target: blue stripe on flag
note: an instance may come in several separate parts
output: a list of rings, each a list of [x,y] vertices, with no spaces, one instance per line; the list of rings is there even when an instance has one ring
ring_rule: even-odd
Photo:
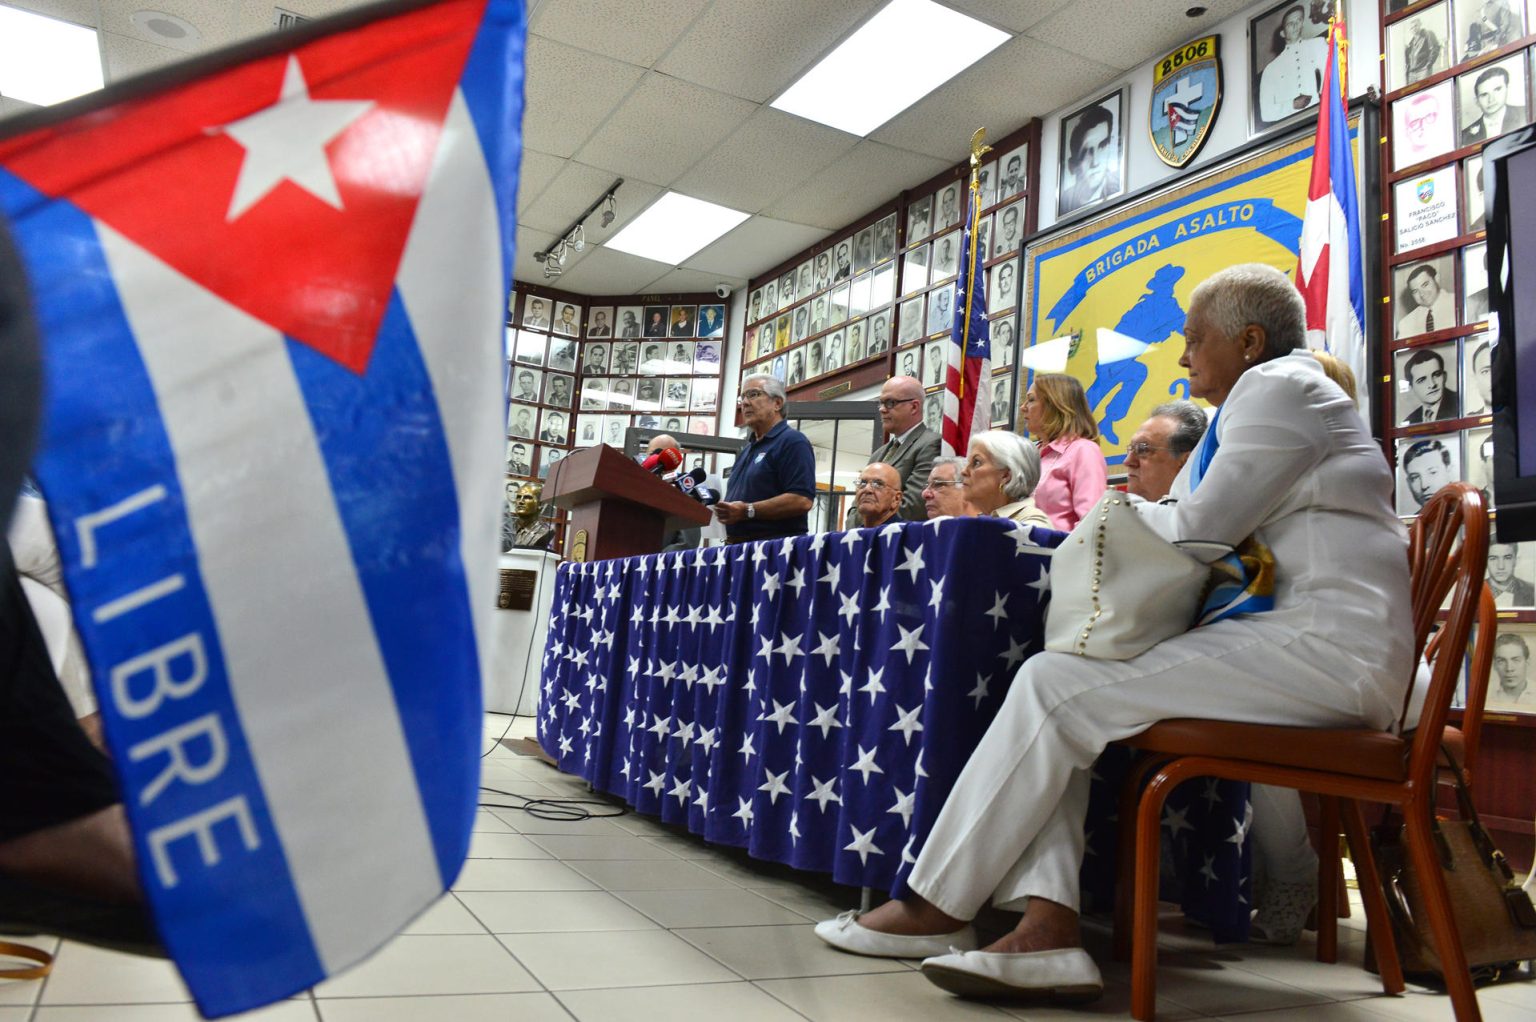
[[[128,673],[127,712],[102,715],[124,790],[153,796],[146,805],[131,803],[140,873],[162,920],[176,919],[174,954],[182,965],[253,998],[277,985],[295,989],[322,972],[232,699],[213,613],[202,580],[174,457],[148,376],[90,219],[70,204],[49,199],[0,169],[0,205],[13,220],[15,237],[26,263],[44,338],[49,380],[43,451],[35,468],[50,509],[80,633],[103,705],[124,705],[113,697],[109,671],[159,649],[177,682],[193,678],[193,648],[200,644],[206,678],[191,692],[153,702],[152,666]],[[200,724],[222,735],[226,760],[217,774],[193,784],[175,778],[157,790],[169,763],[169,751],[154,751],[173,728]],[[232,800],[242,800],[248,834],[237,817],[224,817],[208,830],[221,861],[239,860],[238,870],[205,863],[192,833],[169,843],[159,853],[148,842],[158,832]],[[91,568],[76,521],[146,492],[144,506],[88,533],[97,561]],[[208,766],[215,744],[207,737],[189,737],[183,750],[192,766]],[[156,596],[150,586],[179,576],[180,586]],[[144,602],[129,609],[112,603],[137,592]],[[159,880],[167,867],[175,872],[174,886]],[[249,896],[253,876],[262,893],[258,900]]]
[[[449,452],[432,384],[397,290],[393,294],[365,375],[360,376],[304,345],[289,340],[289,353],[316,432],[401,719],[444,886],[450,886],[465,858],[477,799],[481,703],[479,674],[465,572],[459,553],[459,513]]]
[[[521,161],[521,126],[524,106],[525,50],[524,0],[491,0],[483,17],[481,27],[471,48],[459,86],[477,130],[491,180],[499,185],[495,189],[498,204],[508,289],[515,246],[517,180]]]

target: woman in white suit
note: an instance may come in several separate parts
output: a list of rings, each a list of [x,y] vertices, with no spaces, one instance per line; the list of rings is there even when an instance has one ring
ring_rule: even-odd
[[[818,924],[817,935],[845,951],[888,957],[928,957],[922,969],[937,984],[956,993],[1091,999],[1102,991],[1102,979],[1078,936],[1078,897],[1090,766],[1109,742],[1132,735],[1161,719],[1191,714],[1248,723],[1389,728],[1398,713],[1412,665],[1406,532],[1392,511],[1390,471],[1355,407],[1304,350],[1305,309],[1291,280],[1270,266],[1246,265],[1223,270],[1196,288],[1189,301],[1183,357],[1193,395],[1219,407],[1210,429],[1175,480],[1168,504],[1137,503],[1147,522],[1169,541],[1193,539],[1237,544],[1251,536],[1269,547],[1278,563],[1273,610],[1219,621],[1174,637],[1127,661],[1107,661],[1044,651],[1023,664],[996,718],[958,779],[907,878],[912,896]],[[969,922],[989,898],[997,905],[1025,909],[1018,927],[981,952]]]

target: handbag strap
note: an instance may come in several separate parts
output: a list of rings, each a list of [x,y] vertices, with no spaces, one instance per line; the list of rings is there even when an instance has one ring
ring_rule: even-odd
[[[1481,821],[1473,802],[1460,765],[1449,748],[1442,744],[1439,750],[1450,769],[1454,784],[1459,810],[1464,821],[1468,822],[1468,828],[1480,855],[1488,867],[1498,870],[1506,885],[1513,882],[1514,874],[1503,854],[1493,843]],[[1434,823],[1438,834],[1438,820]]]

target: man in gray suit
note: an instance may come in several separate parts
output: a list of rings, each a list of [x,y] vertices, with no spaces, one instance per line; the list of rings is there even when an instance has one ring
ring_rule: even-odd
[[[891,377],[882,387],[879,400],[881,421],[889,441],[874,452],[868,463],[884,463],[894,468],[902,480],[902,494],[898,516],[904,521],[925,521],[927,516],[922,494],[934,459],[939,453],[941,436],[923,423],[923,389],[919,381],[910,376]],[[856,508],[850,508],[845,521],[845,528],[859,528],[860,520]]]

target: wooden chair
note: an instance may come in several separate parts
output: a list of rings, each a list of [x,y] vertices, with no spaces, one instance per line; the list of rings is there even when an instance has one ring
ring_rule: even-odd
[[[1427,916],[1445,967],[1445,976],[1457,1022],[1475,1022],[1481,1016],[1441,874],[1431,827],[1439,769],[1437,761],[1472,624],[1484,605],[1488,517],[1480,493],[1466,483],[1452,483],[1433,496],[1410,528],[1411,610],[1416,664],[1448,592],[1451,607],[1432,648],[1430,686],[1416,730],[1400,735],[1368,729],[1314,729],[1194,719],[1167,719],[1122,743],[1153,755],[1133,779],[1152,776],[1134,802],[1134,814],[1121,811],[1122,827],[1134,826],[1134,855],[1121,861],[1121,897],[1130,902],[1130,928],[1122,928],[1125,912],[1117,913],[1117,950],[1123,950],[1128,936],[1132,963],[1132,1017],[1147,1022],[1154,1019],[1160,823],[1166,796],[1191,777],[1213,777],[1296,788],[1323,796],[1324,862],[1320,863],[1319,960],[1336,961],[1337,881],[1337,839],[1330,858],[1328,834],[1344,830],[1355,863],[1364,907],[1386,993],[1401,993],[1405,984],[1360,804],[1361,800],[1398,805],[1403,813],[1408,859],[1424,884]],[[1324,930],[1330,945],[1324,958]]]

